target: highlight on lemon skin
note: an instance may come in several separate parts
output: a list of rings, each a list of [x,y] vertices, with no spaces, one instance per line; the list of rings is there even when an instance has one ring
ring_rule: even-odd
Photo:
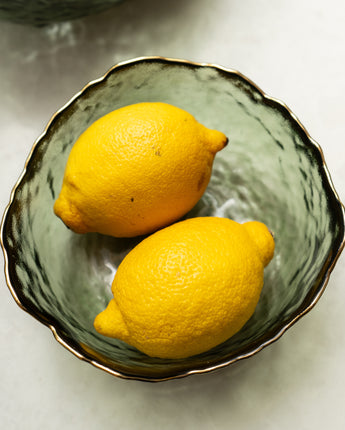
[[[124,258],[115,275],[112,285],[113,298],[105,309],[95,317],[94,324],[96,331],[103,335],[119,339],[135,347],[149,356],[173,359],[184,358],[204,352],[227,340],[241,329],[254,313],[262,290],[264,278],[264,268],[274,256],[274,240],[267,227],[260,222],[238,223],[225,218],[211,217],[189,219],[176,223],[153,234],[142,241]]]
[[[69,228],[78,233],[96,232],[117,237],[131,237],[150,233],[175,222],[191,210],[203,195],[211,177],[213,163],[216,153],[224,148],[228,141],[227,137],[220,131],[210,129],[201,124],[189,113],[177,107],[164,103],[149,102],[135,104],[118,109],[104,116],[92,124],[78,139],[73,146],[67,162],[61,190],[54,207],[54,212]]]

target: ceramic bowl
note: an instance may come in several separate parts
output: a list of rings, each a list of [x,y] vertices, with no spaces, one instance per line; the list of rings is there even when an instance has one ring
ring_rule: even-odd
[[[0,0],[0,19],[20,24],[27,24],[36,26],[40,26],[58,22],[70,20],[79,18],[106,10],[115,4],[122,0],[28,0]]]
[[[19,180],[15,186],[3,218],[1,237],[5,260],[5,270],[8,286],[16,302],[25,310],[51,329],[58,341],[76,356],[115,376],[151,381],[176,378],[217,369],[253,355],[276,340],[317,302],[325,288],[331,272],[344,245],[344,209],[333,187],[321,149],[311,138],[292,112],[282,103],[266,95],[252,82],[238,72],[216,66],[155,57],[145,57],[116,65],[101,78],[90,83],[53,116],[45,130],[35,143]],[[254,219],[265,223],[274,232],[276,244],[275,256],[265,271],[264,287],[255,313],[241,331],[224,343],[203,354],[185,359],[173,360],[151,358],[122,342],[99,335],[93,328],[94,317],[105,308],[111,297],[111,281],[121,260],[141,238],[117,239],[96,234],[78,235],[67,229],[53,213],[53,204],[60,190],[65,166],[71,147],[82,132],[98,118],[119,107],[142,101],[160,101],[176,105],[188,111],[208,127],[222,130],[229,138],[229,145],[216,156],[211,181],[203,197],[187,216],[223,216],[242,222]]]

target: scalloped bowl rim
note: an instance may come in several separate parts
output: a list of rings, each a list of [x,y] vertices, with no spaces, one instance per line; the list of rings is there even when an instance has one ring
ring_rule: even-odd
[[[143,56],[114,64],[103,76],[88,83],[64,105],[52,115],[43,132],[35,141],[26,160],[23,171],[12,189],[9,202],[5,209],[1,222],[0,241],[4,256],[5,263],[4,268],[7,285],[15,301],[20,308],[45,325],[49,328],[58,342],[75,356],[110,374],[119,378],[153,382],[182,378],[190,375],[206,373],[228,366],[240,360],[251,357],[269,345],[277,341],[285,332],[314,307],[325,290],[332,272],[345,245],[345,233],[344,233],[336,254],[329,263],[317,292],[308,305],[279,328],[274,335],[245,353],[214,365],[183,371],[177,374],[164,377],[152,377],[127,374],[105,365],[84,353],[78,351],[64,339],[64,335],[51,323],[41,316],[36,314],[26,307],[19,299],[16,293],[16,288],[12,284],[9,273],[9,257],[3,240],[5,233],[5,223],[9,209],[14,200],[16,191],[27,172],[28,165],[35,149],[44,138],[53,122],[61,114],[90,88],[102,82],[111,74],[121,67],[134,65],[137,63],[158,61],[168,64],[179,64],[191,67],[208,67],[230,74],[237,75],[260,93],[264,99],[270,101],[284,109],[288,114],[298,125],[309,141],[318,151],[321,156],[323,171],[326,175],[330,188],[341,208],[343,228],[345,224],[345,209],[334,187],[321,147],[309,134],[297,117],[285,103],[268,95],[252,81],[237,70],[210,63],[205,63],[159,56]]]

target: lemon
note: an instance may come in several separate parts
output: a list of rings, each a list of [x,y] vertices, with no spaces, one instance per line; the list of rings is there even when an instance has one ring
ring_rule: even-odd
[[[71,229],[77,233],[96,232],[117,237],[131,237],[152,232],[177,220],[190,210],[202,196],[210,179],[215,154],[227,144],[227,137],[220,131],[208,129],[197,121],[192,115],[181,109],[166,103],[151,102],[130,105],[111,112],[93,123],[78,139],[73,146],[67,162],[61,191],[54,205],[55,214]]]
[[[97,315],[94,321],[94,327],[100,334],[122,340],[150,356],[165,358],[183,358],[204,352],[226,340],[239,331],[252,315],[258,302],[263,284],[264,268],[272,259],[274,251],[274,240],[268,229],[263,223],[254,221],[241,224],[225,218],[211,217],[198,217],[178,222],[153,234],[142,241],[128,253],[118,268],[112,284],[113,297],[104,311]]]

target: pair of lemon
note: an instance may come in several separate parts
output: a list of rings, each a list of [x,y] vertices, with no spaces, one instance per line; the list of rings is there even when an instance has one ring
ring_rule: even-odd
[[[61,193],[54,206],[55,212],[69,228],[78,233],[97,232],[118,237],[129,237],[155,232],[139,243],[124,259],[117,270],[112,286],[113,298],[106,309],[95,318],[94,326],[99,333],[125,341],[148,355],[165,358],[182,358],[204,352],[229,338],[245,324],[254,312],[262,289],[264,268],[273,257],[274,241],[267,227],[258,221],[240,224],[225,218],[210,217],[196,218],[174,223],[192,208],[202,196],[210,180],[215,154],[227,144],[227,138],[223,133],[205,127],[186,111],[165,103],[140,103],[119,109],[100,118],[83,133],[72,148],[66,167]]]

